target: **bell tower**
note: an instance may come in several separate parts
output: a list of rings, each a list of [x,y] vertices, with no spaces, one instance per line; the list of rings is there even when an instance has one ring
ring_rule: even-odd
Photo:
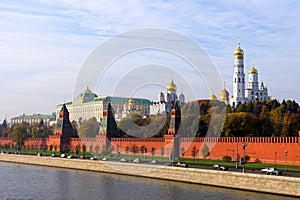
[[[245,94],[245,83],[244,64],[244,51],[241,49],[240,44],[240,38],[238,41],[238,46],[236,50],[234,52],[234,64],[233,83],[233,95],[231,101],[232,99],[232,105],[236,107],[238,104],[247,102],[246,101]]]

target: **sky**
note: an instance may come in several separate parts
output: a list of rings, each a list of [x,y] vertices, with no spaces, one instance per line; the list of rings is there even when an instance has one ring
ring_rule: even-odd
[[[245,71],[246,77],[254,59],[255,65],[259,72],[259,79],[268,87],[270,96],[279,100],[288,99],[300,101],[300,91],[297,87],[300,83],[299,51],[300,37],[299,15],[300,1],[285,1],[281,0],[267,1],[208,1],[165,1],[153,0],[149,1],[79,0],[0,0],[0,89],[1,93],[0,104],[0,121],[23,114],[31,114],[35,113],[48,114],[54,112],[57,104],[69,101],[78,94],[74,94],[77,77],[91,54],[100,46],[108,40],[119,35],[136,29],[155,28],[170,30],[183,35],[199,45],[210,58],[230,94],[232,94],[233,52],[237,47],[238,37],[245,54]],[[164,76],[165,83],[161,82],[155,86],[147,86],[138,88],[139,92],[129,92],[128,96],[137,96],[157,100],[157,95],[161,90],[165,91],[164,85],[168,85],[172,76],[179,90],[184,92],[188,101],[197,98],[208,98],[212,92],[218,95],[219,89],[210,88],[203,80],[193,77],[193,73],[186,62],[180,61],[179,57],[155,50],[151,50],[146,53],[139,51],[123,56],[117,62],[113,62],[106,76],[95,84],[90,86],[99,96],[112,95],[116,94],[102,83],[106,78],[109,83],[119,83],[124,85],[119,76],[136,72],[137,67],[126,71],[131,66],[142,66],[155,63],[154,69],[158,66],[174,67],[176,72]],[[198,88],[193,85],[194,95],[186,91],[180,78],[181,74],[185,80],[192,82],[198,81]],[[157,75],[150,73],[149,77]]]

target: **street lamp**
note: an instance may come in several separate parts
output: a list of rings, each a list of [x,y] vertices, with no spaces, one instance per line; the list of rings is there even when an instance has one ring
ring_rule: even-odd
[[[238,168],[238,141],[236,137],[236,169]],[[234,135],[231,135],[234,139],[235,137]],[[233,151],[234,153],[234,150]]]
[[[277,152],[275,152],[275,169],[276,167],[276,160]]]
[[[287,158],[288,152],[287,149],[284,153],[285,159],[285,171],[287,171]]]
[[[243,173],[245,173],[245,166],[246,160],[245,159],[246,155],[245,151],[246,151],[247,144],[245,142],[243,145],[244,154],[243,165]]]

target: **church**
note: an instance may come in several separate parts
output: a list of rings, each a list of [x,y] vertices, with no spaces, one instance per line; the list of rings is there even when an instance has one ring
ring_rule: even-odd
[[[244,63],[244,52],[241,48],[240,45],[240,41],[238,41],[238,46],[236,50],[235,48],[234,55],[234,63],[233,84],[233,94],[231,100],[231,102],[232,106],[236,106],[241,103],[243,104],[253,100],[269,100],[271,96],[268,96],[268,90],[264,85],[262,81],[260,85],[259,86],[258,77],[258,70],[255,68],[254,63],[248,73],[248,83],[247,88],[245,88],[246,86],[245,82]]]
[[[171,109],[174,105],[175,101],[178,100],[179,105],[177,106],[181,107],[185,102],[185,97],[182,91],[178,98],[177,91],[177,87],[172,78],[167,86],[167,92],[165,97],[165,94],[161,91],[158,95],[158,101],[156,102],[152,102],[152,104],[150,106],[150,115],[160,115],[168,114],[171,110]]]
[[[252,66],[248,73],[248,83],[246,86],[246,80],[244,70],[244,52],[240,46],[240,41],[238,41],[238,46],[234,52],[234,62],[233,85],[233,93],[231,99],[231,106],[235,107],[240,104],[243,104],[251,101],[268,100],[271,98],[268,94],[268,89],[262,81],[259,85],[258,71],[255,67],[253,62]],[[224,89],[220,93],[220,101],[222,101],[229,105],[229,92],[226,90],[224,82]],[[217,97],[214,93],[210,96],[210,100],[217,100]]]

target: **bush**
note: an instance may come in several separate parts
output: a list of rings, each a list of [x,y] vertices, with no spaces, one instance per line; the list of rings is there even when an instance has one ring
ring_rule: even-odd
[[[232,158],[231,157],[226,155],[227,156],[223,156],[222,160],[226,162],[232,161]]]

